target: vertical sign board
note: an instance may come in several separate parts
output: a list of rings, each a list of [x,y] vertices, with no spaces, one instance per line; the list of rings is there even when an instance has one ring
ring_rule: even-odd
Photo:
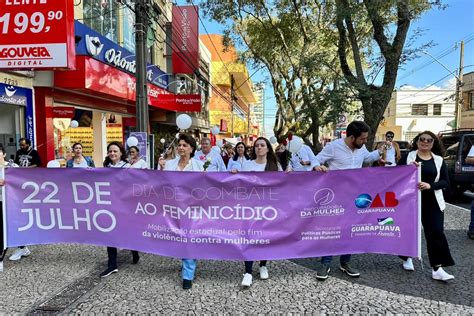
[[[37,0],[33,1],[21,0],[0,0],[0,69],[46,69],[57,68],[72,69],[75,65],[74,9],[73,0]]]
[[[172,13],[172,35],[173,39],[172,50],[172,57],[173,73],[193,74],[195,70],[199,69],[199,47],[198,12],[198,7],[191,5],[189,6],[173,6]]]
[[[35,125],[34,115],[33,98],[32,89],[31,89],[0,83],[0,104],[8,104],[13,105],[20,106],[24,107],[25,111],[24,120],[25,118],[25,137],[31,140],[33,148],[35,146],[35,135],[34,133],[35,129],[34,125]]]
[[[129,137],[133,137],[137,138],[138,142],[137,147],[139,149],[139,153],[142,159],[148,162],[149,162],[148,156],[147,145],[147,140],[148,136],[146,132],[131,132],[129,136]]]

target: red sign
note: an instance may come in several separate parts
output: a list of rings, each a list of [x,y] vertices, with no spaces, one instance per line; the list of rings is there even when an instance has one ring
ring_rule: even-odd
[[[195,70],[199,69],[199,42],[198,19],[198,6],[173,6],[172,13],[172,55],[173,73],[179,73],[192,74]]]
[[[158,96],[158,104],[156,105],[150,103],[150,105],[162,108],[173,109],[176,111],[191,112],[201,112],[201,96],[198,94],[186,94],[179,95],[171,94],[165,95],[163,94]]]
[[[134,102],[136,97],[136,78],[132,75],[116,68],[89,57],[85,56],[77,56],[76,71],[56,71],[54,76],[55,86],[60,88],[81,90],[86,93],[104,97],[114,97],[121,100]],[[168,91],[148,82],[148,102],[150,106],[173,111],[201,111],[201,95],[176,95],[172,94]]]
[[[73,118],[75,114],[75,108],[73,107],[60,106],[56,106],[52,108],[52,117],[57,118]]]
[[[74,4],[72,0],[0,0],[0,69],[29,69],[74,68],[75,50],[74,25]]]

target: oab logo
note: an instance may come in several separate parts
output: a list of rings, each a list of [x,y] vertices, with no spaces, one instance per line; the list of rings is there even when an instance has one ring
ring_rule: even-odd
[[[394,206],[395,208],[399,203],[394,192],[385,192],[383,201],[379,192],[373,199],[371,195],[365,193],[358,196],[355,200],[355,206],[359,209],[358,213],[384,212],[395,212]]]

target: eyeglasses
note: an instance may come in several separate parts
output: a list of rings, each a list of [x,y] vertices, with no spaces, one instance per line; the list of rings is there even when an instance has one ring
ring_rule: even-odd
[[[387,135],[386,138],[388,138],[393,139],[394,137],[394,135]]]
[[[433,143],[434,139],[432,138],[428,138],[420,137],[419,140],[421,142],[429,143]]]

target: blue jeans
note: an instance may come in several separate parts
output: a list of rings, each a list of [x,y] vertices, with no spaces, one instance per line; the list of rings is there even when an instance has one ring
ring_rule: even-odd
[[[194,278],[195,270],[196,272],[197,260],[195,259],[182,259],[182,278],[185,280],[191,280],[191,282]]]
[[[340,262],[341,264],[345,264],[350,262],[351,256],[350,254],[346,255],[341,255],[340,258]],[[327,265],[325,264],[329,265],[330,264],[332,260],[332,256],[323,256],[321,260],[321,263]]]
[[[471,222],[470,220],[469,230],[470,232],[474,232],[474,201],[473,199],[471,206]]]

